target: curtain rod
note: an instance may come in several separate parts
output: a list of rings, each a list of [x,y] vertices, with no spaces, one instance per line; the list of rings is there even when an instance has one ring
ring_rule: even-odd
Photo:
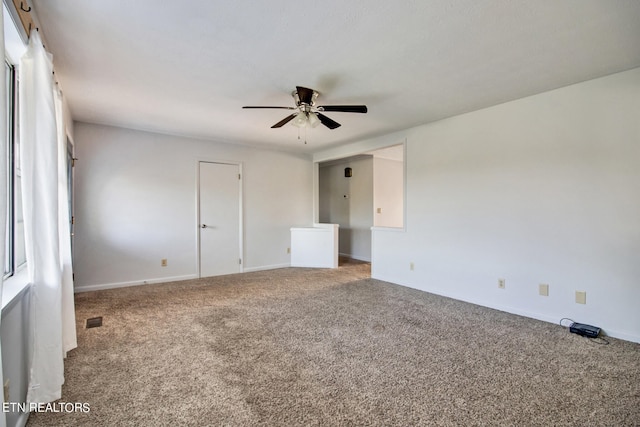
[[[33,29],[37,29],[30,12],[32,11],[32,7],[24,0],[13,0],[12,3],[15,11],[24,30],[27,40],[30,36],[30,34]]]
[[[31,15],[32,7],[26,1],[22,0],[13,0],[14,11],[17,13],[18,17],[26,35],[25,43],[28,44],[31,32],[33,30],[39,31],[39,28],[35,24]],[[54,76],[54,81],[58,88],[62,94],[62,90],[59,88],[59,84]],[[53,69],[52,73],[55,77],[55,72]],[[46,50],[46,47],[43,41],[43,46]],[[41,36],[42,39],[42,33]]]

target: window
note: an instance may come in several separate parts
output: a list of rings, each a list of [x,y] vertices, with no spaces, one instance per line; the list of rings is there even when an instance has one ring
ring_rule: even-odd
[[[19,154],[17,116],[17,80],[15,67],[5,60],[7,104],[6,109],[7,133],[7,199],[6,203],[7,213],[4,271],[5,278],[10,276],[25,263],[26,259],[24,232],[24,221],[22,209],[21,186],[21,174],[19,164]]]

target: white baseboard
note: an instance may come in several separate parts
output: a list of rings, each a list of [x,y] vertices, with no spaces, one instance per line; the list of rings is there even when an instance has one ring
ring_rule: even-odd
[[[76,285],[74,289],[74,293],[120,288],[125,287],[145,285],[187,280],[196,279],[199,277],[195,274],[190,274],[190,275],[166,277],[151,279],[122,282],[98,284],[92,285]],[[281,264],[244,268],[243,272],[251,272],[291,267],[289,263]]]
[[[370,257],[368,258],[360,256],[356,256],[351,254],[341,253],[339,253],[339,256],[344,257],[350,258],[352,259],[370,263],[371,262],[371,258]]]
[[[550,323],[558,324],[561,317],[555,317],[548,315],[521,309],[515,307],[502,305],[487,301],[475,301],[458,294],[443,292],[435,290],[428,290],[419,288],[406,283],[400,283],[382,275],[372,274],[372,278],[429,293],[485,307],[509,313]],[[602,328],[605,336],[607,336],[631,342],[640,343],[640,336],[635,335],[620,331],[614,330],[607,328]]]
[[[140,280],[125,282],[110,283],[91,285],[83,285],[75,286],[74,291],[75,293],[111,289],[125,287],[153,284],[187,280],[199,278],[194,274],[189,275],[158,278],[152,279]]]
[[[290,267],[290,263],[285,263],[287,264],[280,264],[263,266],[244,268],[243,272],[253,272],[260,271],[277,269]]]

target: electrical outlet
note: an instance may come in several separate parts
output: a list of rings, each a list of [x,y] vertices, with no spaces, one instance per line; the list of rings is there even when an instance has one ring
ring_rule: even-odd
[[[167,259],[162,259],[161,261],[161,265],[162,267],[166,267],[168,265],[167,263]]]
[[[584,291],[576,291],[575,294],[575,299],[576,303],[581,304],[586,304],[586,292]]]
[[[414,263],[412,262],[411,261],[409,265],[410,271],[414,271]]]
[[[548,296],[549,294],[549,285],[547,284],[539,284],[539,295],[544,296]]]
[[[505,289],[506,285],[506,283],[505,279],[498,279],[498,288],[503,289]]]

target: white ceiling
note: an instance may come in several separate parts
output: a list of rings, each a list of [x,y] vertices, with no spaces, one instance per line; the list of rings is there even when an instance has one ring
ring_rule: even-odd
[[[456,0],[405,1],[367,0],[301,2],[292,0],[244,1],[183,0],[179,1],[137,0],[32,0],[47,49],[53,53],[55,71],[76,120],[285,150],[309,152],[402,129],[640,66],[640,0]],[[332,131],[322,126],[307,131],[307,146],[297,139],[298,129],[289,125],[277,130],[269,127],[290,113],[285,110],[242,110],[243,105],[294,105],[290,94],[296,85],[311,87],[321,92],[318,104],[367,104],[369,114],[326,113],[344,126]]]

